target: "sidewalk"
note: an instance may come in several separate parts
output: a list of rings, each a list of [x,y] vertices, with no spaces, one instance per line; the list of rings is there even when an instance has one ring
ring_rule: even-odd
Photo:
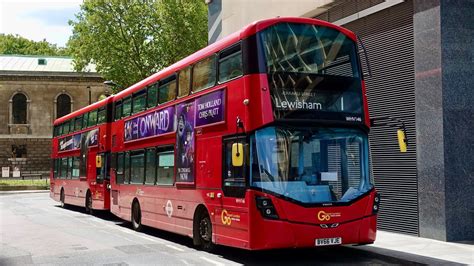
[[[10,191],[0,191],[0,195],[18,194],[36,193],[48,193],[51,191],[49,190],[14,190]]]
[[[474,243],[469,244],[446,242],[424,238],[382,231],[377,231],[377,238],[374,244],[362,246],[352,246],[354,248],[381,255],[392,257],[409,262],[421,263],[430,265],[437,264],[439,265],[452,263],[454,264],[458,263],[461,264],[474,265]]]

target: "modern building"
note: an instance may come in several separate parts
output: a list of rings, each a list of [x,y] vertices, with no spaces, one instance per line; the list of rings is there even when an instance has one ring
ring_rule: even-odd
[[[74,72],[72,58],[56,57],[0,55],[0,167],[8,172],[9,177],[18,176],[23,177],[36,176],[49,177],[52,130],[52,125],[55,119],[87,105],[98,100],[101,95],[109,93],[110,89],[105,86],[100,75],[95,72],[94,66],[89,66],[86,72]]]
[[[379,229],[447,241],[474,240],[474,65],[474,0],[301,0],[297,1],[283,0],[234,1],[208,0],[209,16],[209,42],[213,42],[256,20],[280,16],[295,16],[310,17],[328,21],[354,31],[365,44],[373,76],[366,79],[370,116],[390,116],[402,119],[407,126],[409,147],[407,153],[399,153],[393,130],[385,127],[373,128],[370,136],[373,170],[376,186],[382,197],[379,218]]]

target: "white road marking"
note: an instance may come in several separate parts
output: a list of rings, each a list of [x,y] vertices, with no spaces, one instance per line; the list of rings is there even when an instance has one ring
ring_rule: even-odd
[[[190,263],[183,259],[179,260],[181,261],[186,265],[192,265]]]
[[[225,264],[211,259],[204,257],[201,256],[200,258],[203,260],[204,260],[215,265],[220,266],[224,266]]]
[[[180,248],[179,248],[175,246],[166,244],[165,246],[169,247],[170,248],[175,249],[175,250],[183,252],[185,250]]]

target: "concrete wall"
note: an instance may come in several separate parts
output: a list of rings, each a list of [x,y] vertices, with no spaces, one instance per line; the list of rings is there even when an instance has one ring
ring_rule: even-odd
[[[296,1],[280,0],[260,0],[256,1],[252,0],[213,0],[209,5],[209,42],[212,43],[240,29],[244,26],[253,22],[253,21],[281,16],[312,17],[328,8],[336,0],[300,0]]]

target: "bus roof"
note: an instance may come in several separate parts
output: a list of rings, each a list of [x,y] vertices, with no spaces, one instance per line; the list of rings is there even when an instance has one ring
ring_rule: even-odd
[[[274,18],[256,21],[212,44],[203,48],[168,67],[146,78],[123,90],[114,96],[114,102],[124,98],[141,89],[153,83],[174,73],[187,66],[197,62],[241,40],[251,36],[262,30],[278,23],[284,22],[295,23],[310,24],[333,28],[341,32],[356,42],[356,36],[353,32],[341,27],[325,21],[315,19],[295,17],[277,17],[279,18]]]
[[[54,125],[57,125],[62,123],[72,118],[74,118],[90,111],[107,105],[109,103],[113,101],[113,96],[110,96],[100,101],[96,102],[77,110],[70,113],[57,119],[54,121]]]

